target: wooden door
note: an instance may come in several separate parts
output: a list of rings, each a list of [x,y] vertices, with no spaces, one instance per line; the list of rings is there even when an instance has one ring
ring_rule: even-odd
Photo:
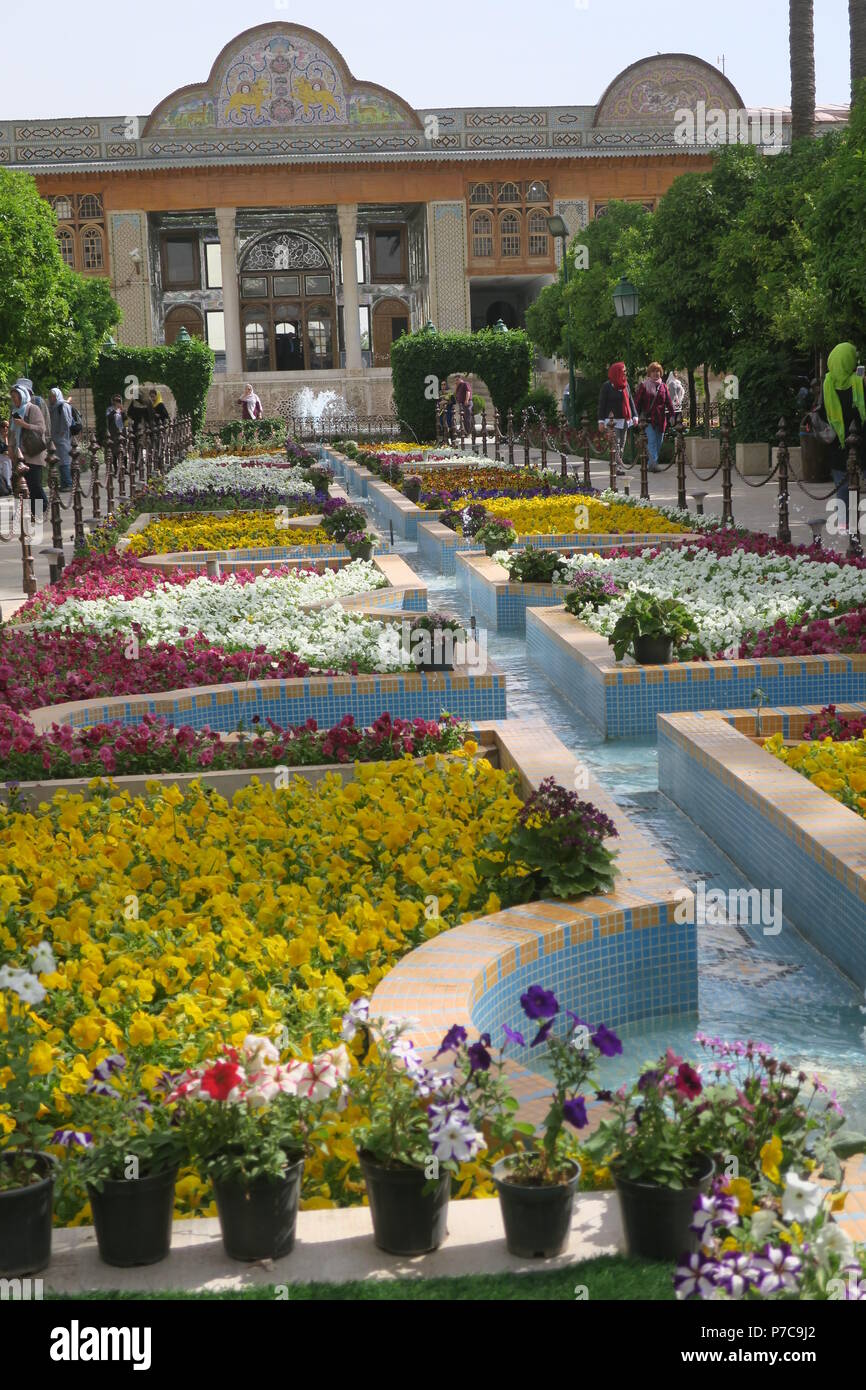
[[[396,298],[390,298],[379,301],[373,308],[373,366],[390,367],[390,351],[392,342],[410,330],[410,310],[405,302]]]

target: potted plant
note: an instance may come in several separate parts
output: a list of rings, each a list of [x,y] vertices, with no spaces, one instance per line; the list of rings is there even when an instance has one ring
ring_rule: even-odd
[[[507,519],[489,519],[476,531],[476,539],[481,542],[487,555],[492,557],[497,551],[506,550],[513,544],[516,538],[516,531],[513,522]]]
[[[666,1055],[645,1071],[631,1087],[622,1086],[611,1100],[611,1113],[583,1146],[589,1156],[608,1163],[617,1189],[628,1253],[632,1256],[658,1260],[675,1260],[683,1251],[696,1248],[695,1236],[690,1230],[695,1201],[709,1190],[715,1166],[708,1150],[711,1143],[703,1117],[707,1112],[698,1102],[703,1088],[699,1072],[669,1049]]]
[[[343,1040],[360,1047],[357,1067],[347,1084],[353,1101],[360,1109],[361,1117],[352,1131],[366,1185],[376,1246],[392,1254],[420,1255],[438,1248],[447,1235],[447,1216],[452,1176],[483,1147],[483,1137],[476,1124],[476,1114],[467,1097],[469,1071],[444,1073],[429,1068],[407,1034],[407,1022],[396,1018],[369,1018],[369,1000],[361,999],[354,1002],[343,1021]],[[449,1029],[440,1052],[466,1042],[466,1031]]]
[[[647,591],[636,590],[629,599],[613,629],[609,639],[617,660],[622,660],[629,647],[633,648],[635,659],[639,664],[668,664],[673,660],[674,650],[685,643],[689,636],[697,631],[697,627],[687,607],[677,599],[660,597]]]
[[[492,856],[479,858],[478,873],[488,880],[504,906],[541,899],[551,895],[570,901],[585,895],[610,892],[615,878],[615,852],[606,848],[605,841],[618,835],[615,824],[592,803],[584,801],[549,776],[525,801],[514,822],[507,841],[488,835],[483,847]]]
[[[487,519],[487,507],[482,503],[470,503],[463,507],[460,514],[463,534],[466,538],[475,538]]]
[[[330,538],[339,543],[351,532],[366,531],[367,517],[363,509],[340,498],[329,499],[322,506],[322,526]]]
[[[423,483],[422,478],[416,474],[409,474],[404,477],[402,490],[406,498],[414,503],[418,503],[420,499]]]
[[[535,546],[528,546],[507,557],[506,565],[511,581],[521,583],[542,583],[549,584],[566,582],[568,572],[561,557],[556,550],[542,548]]]
[[[127,1059],[116,1053],[96,1064],[86,1090],[91,1103],[83,1107],[84,1120],[92,1127],[84,1133],[73,1133],[71,1140],[85,1150],[79,1167],[88,1191],[100,1258],[109,1265],[123,1267],[153,1264],[168,1256],[171,1242],[176,1177],[184,1152],[179,1132],[173,1125],[171,1112],[160,1097],[153,1099],[142,1089],[137,1067],[127,1074]],[[92,1134],[101,1136],[94,1144]]]
[[[42,942],[29,950],[31,958],[26,967],[6,962],[0,969],[0,1021],[3,1027],[0,1066],[4,1079],[0,1097],[0,1277],[14,1277],[36,1273],[50,1263],[53,1198],[56,1161],[44,1148],[53,1141],[51,1124],[46,1124],[52,1105],[53,1050],[32,1012],[48,995],[38,976],[52,974],[56,968],[50,943]]]
[[[302,476],[304,480],[313,484],[316,493],[328,494],[329,484],[334,480],[334,473],[329,467],[315,460],[302,469]]]
[[[373,537],[365,530],[349,531],[343,538],[343,543],[348,550],[352,559],[368,561],[372,558],[374,543]]]
[[[169,1101],[178,1104],[180,1133],[201,1173],[213,1182],[225,1250],[231,1258],[244,1261],[281,1258],[293,1249],[305,1153],[315,1136],[322,1105],[336,1093],[348,1071],[348,1055],[342,1046],[305,1061],[294,1059],[283,1065],[277,1049],[270,1039],[249,1035],[240,1050],[226,1046],[219,1057],[185,1073],[169,1095]]]
[[[453,669],[455,657],[455,645],[465,643],[465,627],[459,618],[443,613],[423,613],[404,624],[404,648],[408,653],[410,661],[421,670],[439,671],[449,671]]]
[[[622,1044],[616,1034],[602,1025],[592,1029],[571,1013],[567,1037],[556,1037],[552,1031],[560,1006],[553,992],[535,983],[519,998],[526,1019],[539,1025],[535,1038],[528,1045],[523,1033],[505,1026],[506,1043],[526,1049],[545,1044],[554,1085],[538,1139],[529,1125],[515,1121],[516,1103],[496,1110],[490,1123],[491,1136],[497,1145],[518,1146],[495,1163],[492,1171],[499,1198],[509,1253],[525,1258],[552,1257],[561,1254],[568,1241],[581,1167],[571,1153],[565,1124],[579,1130],[588,1126],[587,1102],[590,1089],[596,1090],[596,1056],[612,1056],[622,1052]]]
[[[591,568],[583,568],[571,574],[569,590],[565,597],[565,608],[572,616],[580,617],[589,610],[596,611],[621,593],[611,575]]]

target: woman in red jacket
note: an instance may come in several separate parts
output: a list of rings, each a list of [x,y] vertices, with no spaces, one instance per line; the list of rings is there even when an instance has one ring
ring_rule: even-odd
[[[663,370],[659,362],[653,362],[648,366],[646,379],[642,382],[637,394],[636,407],[638,415],[644,414],[648,421],[647,432],[648,472],[659,472],[659,453],[668,423],[674,418],[675,411],[669,391],[663,381]]]
[[[599,430],[607,429],[609,417],[613,415],[616,468],[618,475],[626,472],[621,462],[626,429],[637,422],[637,410],[627,379],[626,365],[622,362],[611,363],[608,373],[608,380],[604,382],[599,396],[598,416]]]

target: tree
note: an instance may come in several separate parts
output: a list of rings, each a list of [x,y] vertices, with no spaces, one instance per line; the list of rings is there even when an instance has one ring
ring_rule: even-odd
[[[830,327],[833,341],[854,341],[863,351],[866,344],[866,241],[861,230],[866,224],[866,101],[858,101],[852,108],[849,127],[841,136],[833,158],[827,162],[820,185],[813,190],[814,208],[808,229],[815,247],[815,270],[817,287],[832,308]]]
[[[648,243],[651,217],[640,205],[614,201],[608,204],[606,215],[587,226],[568,247],[569,279],[567,286],[561,280],[546,288],[526,313],[527,332],[544,354],[566,356],[570,343],[576,366],[589,378],[605,377],[611,361],[646,359],[665,349],[658,342],[659,324],[650,310],[643,307],[630,327],[617,318],[612,294],[621,275],[634,280],[639,292]]]
[[[866,79],[866,0],[849,0],[850,61],[851,69],[851,95],[852,103],[858,99],[858,84]]]
[[[814,0],[789,0],[789,34],[791,81],[792,141],[813,136],[815,117]]]
[[[92,368],[104,335],[121,314],[111,297],[107,281],[80,276],[63,264],[55,234],[56,220],[52,209],[39,195],[34,179],[28,174],[0,169],[0,283],[4,287],[0,301],[0,379],[8,383],[24,371],[40,384],[69,385]]]

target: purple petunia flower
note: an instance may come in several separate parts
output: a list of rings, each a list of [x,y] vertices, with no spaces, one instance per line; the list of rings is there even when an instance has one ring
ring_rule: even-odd
[[[502,1027],[508,1041],[522,1047],[526,1047],[526,1043],[522,1034],[518,1031],[512,1029],[506,1024]]]
[[[563,1113],[567,1122],[577,1129],[584,1128],[588,1124],[585,1099],[582,1095],[565,1102],[563,1109]]]
[[[530,1045],[533,1048],[546,1041],[552,1029],[554,1020],[551,1019],[544,1023]]]
[[[486,1033],[481,1036],[479,1040],[467,1049],[467,1054],[470,1060],[470,1071],[473,1073],[479,1070],[488,1071],[491,1064],[491,1055],[488,1049],[491,1042],[490,1034]]]
[[[553,992],[544,990],[540,985],[531,985],[526,993],[521,996],[520,1002],[526,1016],[532,1020],[549,1019],[554,1017],[559,1011],[559,1005]]]
[[[604,1056],[610,1057],[622,1053],[623,1049],[622,1043],[616,1034],[606,1028],[605,1024],[601,1024],[592,1036],[592,1042]]]
[[[446,1033],[438,1050],[435,1056],[437,1057],[447,1052],[458,1050],[466,1040],[467,1034],[465,1027],[458,1025],[453,1025]]]

